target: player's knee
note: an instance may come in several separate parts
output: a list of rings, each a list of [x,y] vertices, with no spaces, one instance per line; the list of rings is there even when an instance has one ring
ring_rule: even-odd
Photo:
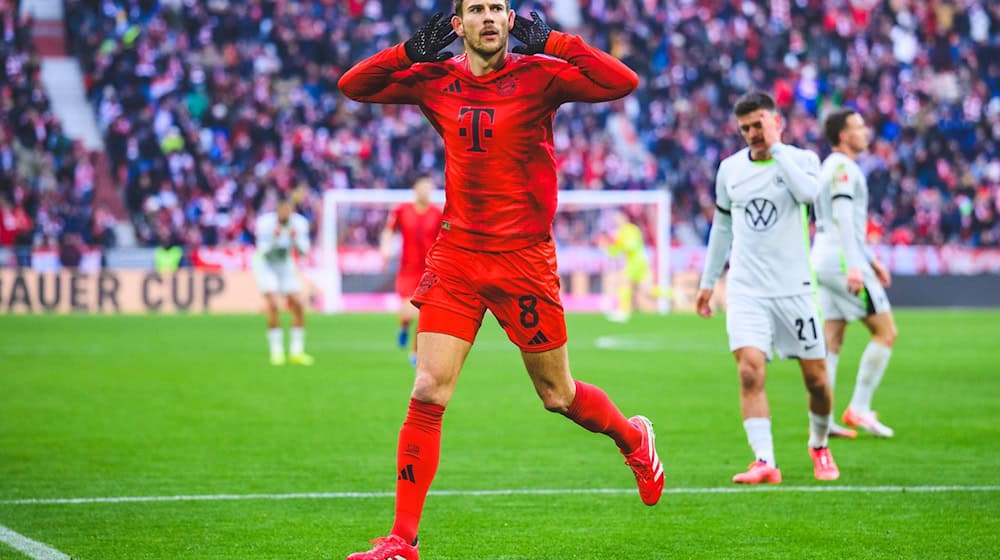
[[[765,377],[764,368],[752,363],[740,363],[738,371],[740,380],[741,390],[745,393],[756,393],[763,390]]]
[[[822,371],[810,372],[804,374],[804,380],[808,391],[815,396],[829,395],[828,379],[825,370]]]
[[[445,406],[450,399],[452,391],[452,386],[443,380],[443,376],[437,375],[433,372],[424,368],[418,367],[412,393],[412,397],[420,401]]]
[[[843,342],[843,333],[836,333],[826,336],[826,342],[827,352],[834,354],[839,354],[842,348]]]
[[[876,333],[873,337],[874,340],[887,347],[892,348],[895,342],[898,332],[896,327],[894,324],[890,324],[885,328]]]

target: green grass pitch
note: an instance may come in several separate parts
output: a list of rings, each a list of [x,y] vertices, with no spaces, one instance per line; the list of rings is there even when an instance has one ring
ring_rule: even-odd
[[[892,440],[834,441],[831,446],[843,474],[835,484],[814,481],[806,448],[806,395],[795,362],[771,363],[769,381],[777,458],[785,479],[780,489],[735,489],[728,479],[751,460],[739,416],[735,363],[727,351],[724,317],[638,316],[625,326],[608,323],[600,316],[573,315],[568,318],[573,375],[603,387],[627,414],[646,414],[655,423],[669,491],[654,509],[640,504],[630,472],[608,438],[588,433],[540,406],[515,349],[488,317],[445,416],[441,466],[432,491],[622,490],[606,493],[431,495],[420,531],[423,559],[712,559],[997,558],[1000,554],[1000,391],[1000,312],[897,310],[900,338],[874,405],[898,436]],[[311,316],[306,345],[318,362],[311,368],[269,366],[261,316],[91,317],[0,317],[0,525],[82,560],[147,559],[340,559],[388,531],[392,518],[396,439],[413,377],[404,352],[395,348],[395,318],[387,315]],[[359,496],[76,503],[23,503],[35,499],[357,492]],[[839,415],[849,398],[866,333],[852,324],[842,357],[835,407]],[[26,557],[0,542],[0,560]],[[799,487],[852,487],[852,491],[810,492]],[[885,490],[887,486],[919,487],[920,491]]]

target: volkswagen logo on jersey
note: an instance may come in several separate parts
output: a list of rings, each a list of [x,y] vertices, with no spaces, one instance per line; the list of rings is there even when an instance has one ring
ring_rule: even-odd
[[[747,225],[754,231],[762,232],[771,228],[777,222],[778,216],[777,206],[769,200],[761,198],[754,198],[745,206],[745,217]]]

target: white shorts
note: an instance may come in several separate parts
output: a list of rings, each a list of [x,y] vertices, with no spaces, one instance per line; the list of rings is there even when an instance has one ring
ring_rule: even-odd
[[[846,272],[817,271],[817,278],[819,286],[819,303],[825,319],[840,319],[848,321],[852,321],[860,319],[890,310],[890,303],[884,288],[872,271],[864,271],[863,276],[864,290],[859,295],[851,294],[847,288]]]
[[[769,298],[734,294],[727,296],[727,329],[731,351],[748,346],[760,349],[771,360],[773,350],[781,358],[822,359],[826,357],[826,352],[823,326],[814,295],[809,294]]]
[[[263,293],[277,293],[283,295],[293,294],[301,291],[301,282],[296,268],[291,259],[274,263],[269,262],[262,258],[254,257],[252,261],[252,267],[259,290]]]

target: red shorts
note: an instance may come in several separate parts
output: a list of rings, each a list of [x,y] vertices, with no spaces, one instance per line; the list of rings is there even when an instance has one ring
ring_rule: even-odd
[[[400,298],[405,299],[411,298],[419,284],[424,271],[418,271],[414,272],[408,271],[400,271],[396,278],[395,289]]]
[[[560,296],[560,279],[557,270],[555,246],[551,240],[509,252],[488,252],[465,249],[441,240],[432,246],[426,258],[426,270],[412,298],[413,303],[421,310],[417,332],[434,332],[452,335],[470,342],[474,341],[486,310],[490,310],[511,341],[524,352],[541,352],[563,346],[567,339],[564,313]]]

